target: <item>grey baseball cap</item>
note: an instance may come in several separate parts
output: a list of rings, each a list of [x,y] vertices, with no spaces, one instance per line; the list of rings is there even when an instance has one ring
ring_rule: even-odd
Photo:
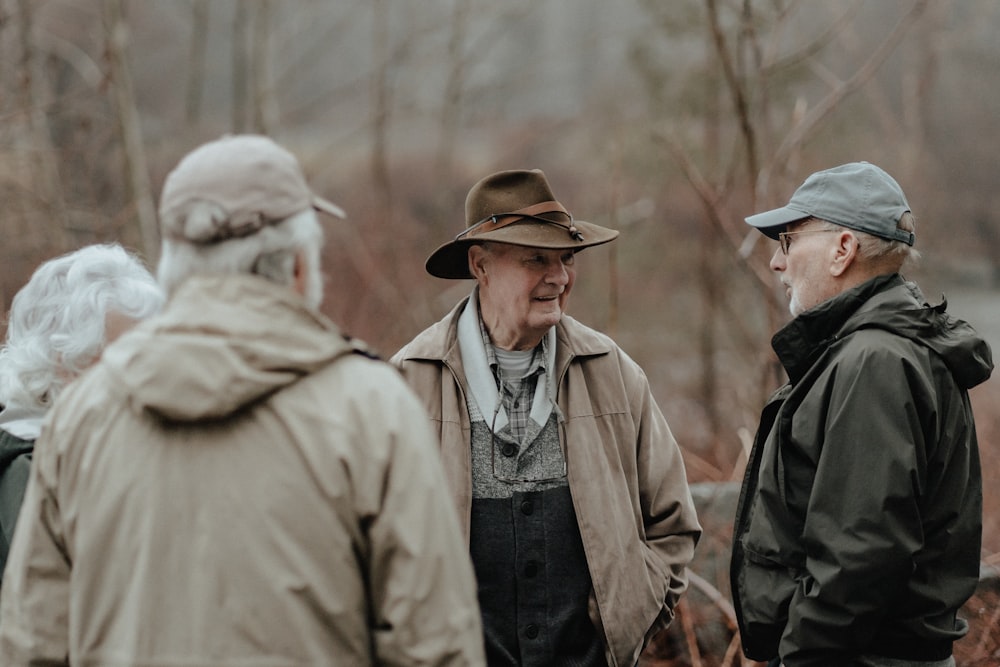
[[[912,246],[915,240],[914,233],[897,228],[899,220],[910,209],[900,185],[887,173],[875,165],[863,161],[846,164],[812,174],[794,193],[786,206],[747,217],[744,221],[775,240],[788,224],[812,217],[883,238],[902,242]]]

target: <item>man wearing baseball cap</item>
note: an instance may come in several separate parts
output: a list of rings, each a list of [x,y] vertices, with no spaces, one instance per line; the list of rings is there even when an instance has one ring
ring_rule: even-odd
[[[564,314],[578,272],[577,253],[614,240],[619,232],[575,218],[554,195],[542,170],[516,170],[494,172],[473,185],[466,198],[464,230],[435,250],[426,261],[427,273],[444,279],[475,279],[470,294],[439,322],[427,328],[393,357],[428,409],[438,434],[449,487],[463,525],[476,572],[488,664],[492,667],[635,665],[648,640],[671,621],[676,603],[687,585],[687,568],[700,533],[680,451],[640,369],[611,339]]]
[[[749,658],[787,666],[942,667],[954,665],[951,645],[969,629],[958,613],[978,582],[982,516],[982,488],[976,433],[967,390],[988,379],[993,367],[990,347],[968,324],[945,313],[945,304],[929,306],[917,286],[899,274],[915,242],[914,220],[900,185],[883,170],[865,161],[813,173],[795,192],[786,206],[748,217],[745,221],[779,243],[770,263],[786,290],[794,319],[773,337],[772,346],[790,379],[766,403],[748,464],[734,527],[731,583],[744,652]]]
[[[317,311],[322,298],[320,251],[323,236],[316,211],[342,216],[340,208],[310,192],[296,157],[267,137],[240,135],[209,142],[186,155],[166,179],[159,206],[163,245],[157,277],[169,296],[164,312],[118,340],[88,374],[64,393],[36,447],[32,478],[14,539],[0,606],[0,664],[163,665],[482,665],[483,649],[473,572],[447,492],[432,432],[419,401],[390,365],[374,359]]]

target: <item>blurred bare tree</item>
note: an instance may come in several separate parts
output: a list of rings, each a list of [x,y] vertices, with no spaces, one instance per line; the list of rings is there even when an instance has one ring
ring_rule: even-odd
[[[454,285],[426,278],[421,258],[458,229],[465,190],[486,171],[517,166],[542,167],[575,210],[624,230],[613,250],[588,253],[596,272],[581,276],[574,312],[612,330],[647,369],[701,476],[720,480],[739,475],[741,451],[763,395],[780,379],[766,340],[788,315],[767,266],[766,244],[744,230],[743,215],[782,202],[807,171],[859,155],[882,162],[915,188],[914,199],[932,214],[958,210],[952,229],[930,226],[920,237],[949,244],[976,237],[978,252],[997,243],[991,179],[993,152],[952,118],[956,109],[985,128],[996,118],[1000,95],[980,85],[997,53],[987,28],[1000,20],[990,1],[885,4],[862,0],[824,5],[753,0],[637,0],[582,12],[563,1],[429,0],[417,7],[387,0],[274,4],[271,0],[165,3],[0,0],[6,20],[0,23],[4,120],[0,185],[9,205],[5,224],[22,248],[5,265],[4,294],[46,254],[103,238],[122,238],[155,259],[154,191],[173,162],[192,145],[219,132],[267,131],[300,153],[312,176],[351,212],[352,226],[332,229],[331,259],[351,297],[332,290],[326,306],[333,315],[388,353],[450,302]],[[960,197],[923,195],[937,178]],[[942,112],[939,90],[966,105]]]
[[[279,128],[279,112],[272,74],[272,4],[271,0],[257,0],[254,4],[253,38],[251,42],[250,65],[252,76],[252,101],[253,123],[252,128],[255,133],[271,134]]]
[[[373,0],[371,4],[373,30],[371,43],[374,67],[371,84],[372,96],[371,151],[372,157],[371,161],[372,179],[376,195],[375,201],[379,217],[390,217],[392,209],[392,190],[389,173],[388,142],[392,105],[389,75],[393,64],[391,59],[392,43],[389,38],[388,14],[389,9],[387,0]]]
[[[249,2],[238,2],[234,5],[232,24],[232,53],[231,57],[232,69],[231,85],[232,89],[232,100],[231,111],[232,115],[231,130],[235,133],[246,132],[248,108],[247,100],[248,96],[249,63],[248,50],[248,29],[249,15],[251,6]]]
[[[15,115],[15,122],[20,121],[21,131],[14,131],[15,146],[28,157],[26,171],[28,179],[25,185],[28,191],[34,191],[35,199],[41,206],[37,212],[41,217],[36,227],[40,231],[49,233],[48,241],[59,247],[66,247],[66,240],[63,233],[68,224],[58,168],[56,147],[52,144],[47,112],[53,102],[43,63],[43,56],[34,37],[34,11],[30,0],[19,0],[18,28],[21,48],[20,69],[21,88],[19,93],[22,113]]]
[[[442,97],[440,130],[441,136],[438,152],[436,169],[439,180],[446,181],[451,179],[458,134],[460,125],[467,59],[464,54],[467,38],[471,0],[455,0],[451,16],[447,46],[447,74]]]
[[[200,120],[206,65],[206,54],[209,26],[208,0],[191,0],[191,19],[192,33],[188,60],[189,64],[185,98],[185,120],[191,126],[197,126]]]
[[[757,360],[758,370],[746,372],[748,405],[759,405],[783,375],[769,351],[766,341],[786,316],[757,233],[748,233],[741,219],[751,212],[782,203],[789,194],[789,183],[800,178],[801,151],[857,90],[865,89],[926,9],[926,0],[913,1],[882,41],[862,50],[853,27],[861,2],[835,6],[841,12],[826,19],[815,34],[789,28],[805,6],[795,3],[769,5],[749,0],[731,3],[708,0],[666,6],[653,0],[645,0],[644,7],[658,27],[635,52],[634,62],[646,81],[652,103],[660,108],[655,135],[683,173],[702,206],[697,262],[701,320],[697,336],[701,369],[700,400],[708,425],[707,442],[698,448],[706,459],[694,463],[717,480],[741,476],[743,456],[734,455],[733,445],[747,447],[750,439],[733,437],[745,424],[745,411],[725,410],[733,395],[720,392],[720,375],[735,383],[741,381],[717,361],[734,348],[738,357]],[[678,72],[670,71],[675,63],[653,57],[658,45],[647,40],[696,43],[699,33],[705,45],[706,59]],[[926,103],[927,75],[906,68],[903,81],[920,80],[904,103],[908,113],[885,113],[891,118],[918,118]],[[844,77],[836,76],[821,63],[831,49],[844,44],[854,68]],[[671,78],[684,78],[702,90],[682,87],[686,108],[678,110],[662,97]],[[746,302],[734,304],[733,296],[759,304],[767,316],[755,326],[741,326]],[[810,84],[817,92],[813,103],[798,95],[789,115],[784,100]],[[724,289],[740,276],[749,278],[750,294]],[[921,131],[917,122],[906,134],[909,155],[922,144],[911,137]],[[787,32],[806,36],[788,44]]]
[[[139,113],[136,105],[128,54],[130,31],[126,20],[124,0],[104,0],[105,31],[107,38],[108,80],[121,134],[124,180],[128,185],[127,195],[134,210],[145,256],[152,257],[156,255],[159,247],[159,232]]]

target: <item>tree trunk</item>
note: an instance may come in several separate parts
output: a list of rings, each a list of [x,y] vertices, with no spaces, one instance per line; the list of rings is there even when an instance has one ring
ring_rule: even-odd
[[[459,131],[465,73],[464,47],[468,23],[470,0],[455,0],[448,43],[448,56],[449,70],[444,92],[441,113],[441,140],[439,148],[436,171],[440,180],[444,182],[450,181],[455,148]]]
[[[245,131],[246,120],[248,67],[247,58],[247,13],[246,2],[241,0],[236,2],[234,13],[232,36],[232,132],[241,133]]]
[[[47,85],[42,60],[34,48],[33,27],[33,3],[28,0],[19,0],[19,27],[21,43],[21,103],[25,128],[24,136],[27,140],[23,142],[19,139],[21,132],[14,132],[14,141],[27,157],[26,173],[31,174],[30,180],[25,186],[26,190],[35,192],[40,207],[30,207],[34,213],[27,216],[26,221],[34,228],[44,231],[43,246],[47,249],[54,247],[61,251],[68,249],[66,230],[68,226],[67,214],[56,157],[56,149],[53,145],[46,112],[51,102],[51,95]]]
[[[391,210],[391,188],[387,154],[388,150],[388,134],[390,122],[390,98],[388,78],[390,52],[388,18],[388,12],[385,0],[372,0],[373,20],[373,37],[372,41],[374,70],[372,80],[372,174],[374,189],[376,196],[376,207],[381,213],[380,217],[386,218]]]
[[[257,0],[254,21],[253,39],[250,48],[251,66],[253,86],[253,123],[254,131],[263,134],[272,134],[278,123],[278,110],[271,68],[271,5],[270,0]]]
[[[112,107],[116,110],[123,148],[124,174],[128,197],[135,211],[144,253],[148,263],[158,255],[159,238],[154,200],[152,194],[141,130],[139,114],[136,107],[131,76],[127,60],[129,32],[124,13],[124,0],[104,0],[104,23],[108,46],[109,76]]]
[[[709,215],[703,212],[700,228],[699,274],[703,308],[700,321],[701,399],[709,434],[708,448],[714,456],[713,461],[716,465],[726,459],[718,450],[721,443],[721,421],[719,417],[717,368],[715,361],[718,354],[718,344],[716,336],[716,323],[720,318],[720,299],[719,272],[715,266],[716,258],[715,248],[722,244],[716,233]],[[720,134],[721,114],[719,106],[719,91],[714,77],[706,77],[706,102],[703,125],[707,171],[716,172],[720,169]],[[708,63],[718,65],[719,55],[709,42],[706,56]]]
[[[196,126],[200,119],[202,93],[205,71],[205,63],[208,29],[208,0],[192,0],[192,37],[189,56],[189,74],[185,99],[185,116],[189,126]]]

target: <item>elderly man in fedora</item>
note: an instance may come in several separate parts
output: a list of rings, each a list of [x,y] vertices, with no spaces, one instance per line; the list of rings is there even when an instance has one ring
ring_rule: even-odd
[[[433,433],[418,399],[391,366],[374,358],[317,311],[322,299],[320,211],[342,217],[339,207],[311,193],[295,156],[266,136],[234,135],[209,142],[188,153],[166,178],[159,206],[164,241],[157,274],[169,297],[164,311],[121,337],[90,371],[62,394],[39,441],[0,601],[0,664],[9,667],[36,665],[166,666],[363,665],[477,667],[484,659],[473,571],[444,482]]]
[[[947,315],[944,304],[929,306],[917,285],[899,274],[916,239],[912,212],[899,184],[885,171],[868,162],[853,162],[811,174],[783,207],[747,217],[746,222],[778,242],[770,264],[787,290],[793,320],[775,334],[771,343],[790,380],[766,402],[749,461],[734,527],[732,591],[746,657],[788,667],[953,667],[952,644],[969,630],[958,613],[978,582],[982,516],[982,484],[975,427],[967,391],[989,378],[993,366],[988,344],[966,323]]]
[[[611,339],[564,314],[576,278],[576,253],[613,240],[619,232],[575,219],[555,197],[540,170],[513,170],[491,174],[473,186],[466,199],[466,229],[429,255],[425,269],[439,278],[476,280],[470,296],[399,351],[392,359],[426,404],[438,434],[448,482],[470,549],[477,577],[489,665],[635,665],[646,642],[672,619],[674,607],[687,584],[686,568],[700,533],[679,449],[640,369]]]

